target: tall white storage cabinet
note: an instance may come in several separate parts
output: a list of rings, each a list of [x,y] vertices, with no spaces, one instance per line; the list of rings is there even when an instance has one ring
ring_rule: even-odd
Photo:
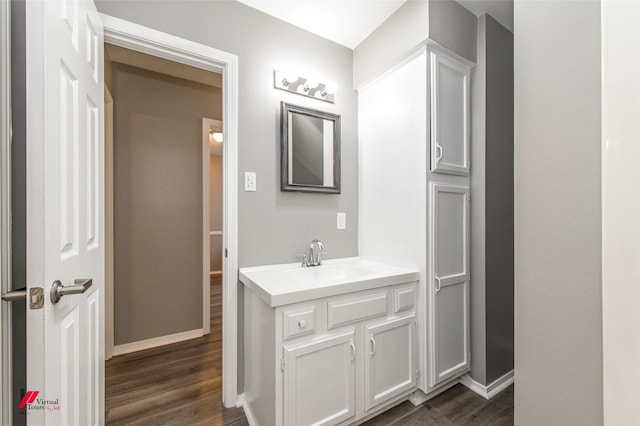
[[[421,270],[417,294],[417,311],[419,323],[419,388],[428,394],[454,381],[470,369],[469,297],[470,240],[469,223],[471,203],[469,173],[470,167],[469,124],[470,64],[440,46],[423,47],[374,81],[359,89],[359,250],[362,257]]]

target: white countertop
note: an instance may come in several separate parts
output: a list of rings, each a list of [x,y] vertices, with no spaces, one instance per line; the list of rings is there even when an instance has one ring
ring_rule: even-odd
[[[302,268],[299,262],[289,264],[269,265],[243,268],[239,269],[239,278],[242,283],[262,299],[266,304],[273,307],[363,290],[404,283],[418,281],[421,273],[417,270],[398,267],[354,257],[354,258],[335,259],[324,261],[322,266]]]

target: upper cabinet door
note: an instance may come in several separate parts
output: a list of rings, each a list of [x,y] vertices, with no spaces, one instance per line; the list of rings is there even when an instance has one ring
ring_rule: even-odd
[[[469,172],[470,164],[469,143],[470,123],[469,117],[470,68],[446,56],[440,52],[429,50],[429,68],[430,76],[429,81],[431,144],[431,170],[434,172],[467,176]]]

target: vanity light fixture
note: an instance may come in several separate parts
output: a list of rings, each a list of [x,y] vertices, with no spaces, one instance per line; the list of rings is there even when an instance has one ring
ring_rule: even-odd
[[[334,103],[337,86],[336,82],[324,82],[311,78],[302,77],[295,73],[276,70],[274,72],[274,87],[278,89],[293,93],[322,100],[327,102]]]

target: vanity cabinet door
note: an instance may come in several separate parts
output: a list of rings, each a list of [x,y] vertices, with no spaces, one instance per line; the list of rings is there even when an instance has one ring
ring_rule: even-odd
[[[430,108],[431,170],[435,172],[467,176],[469,174],[470,160],[469,146],[470,122],[469,118],[470,108],[469,104],[470,76],[469,68],[439,52],[431,50],[429,54],[429,86]]]
[[[406,391],[410,390],[416,386],[415,321],[415,314],[411,316],[392,320],[377,325],[365,325],[364,343],[365,371],[364,379],[365,385],[365,410],[367,411],[388,400]]]
[[[470,281],[469,268],[469,189],[465,187],[446,186],[432,183],[430,189],[431,196],[430,209],[430,238],[429,251],[430,271],[429,284],[430,288],[429,307],[429,362],[430,366],[429,385],[432,387],[453,377],[460,375],[470,368],[469,297],[469,285]]]
[[[284,379],[284,424],[291,426],[316,425],[334,425],[355,416],[355,333],[351,331],[306,344],[293,346],[285,346],[284,351],[285,364]]]

